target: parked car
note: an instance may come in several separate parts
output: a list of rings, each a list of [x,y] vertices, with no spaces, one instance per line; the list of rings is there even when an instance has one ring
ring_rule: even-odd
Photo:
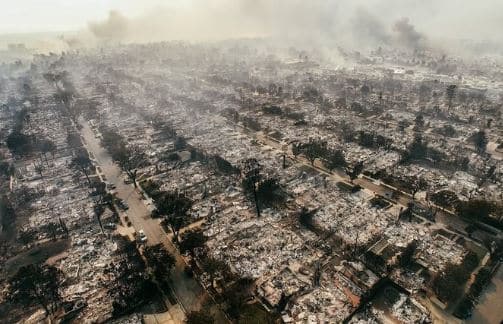
[[[111,230],[115,230],[117,227],[115,223],[106,223],[105,225],[104,223],[104,228],[107,229]]]
[[[139,230],[138,232],[137,239],[140,241],[138,242],[145,243],[147,241],[147,237],[144,232],[143,230]]]
[[[116,203],[119,208],[124,211],[129,209],[129,208],[128,204],[125,201],[121,199],[117,199]]]

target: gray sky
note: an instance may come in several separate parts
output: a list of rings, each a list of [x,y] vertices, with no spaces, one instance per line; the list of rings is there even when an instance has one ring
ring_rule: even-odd
[[[116,10],[129,19],[142,21],[141,26],[150,33],[163,34],[170,33],[178,35],[182,38],[187,34],[191,36],[197,33],[203,40],[208,32],[218,35],[234,31],[241,34],[266,33],[271,31],[294,32],[306,31],[310,34],[332,28],[336,25],[351,24],[350,29],[358,28],[358,21],[353,21],[359,10],[381,22],[385,28],[389,29],[393,22],[407,16],[418,31],[437,38],[449,37],[482,39],[486,38],[503,42],[503,0],[0,0],[0,34],[9,33],[63,31],[83,30],[87,28],[89,22],[107,21],[110,10]],[[346,30],[338,28],[338,35],[343,35]],[[163,10],[158,10],[159,6],[167,7]]]
[[[106,18],[110,10],[118,10],[129,16],[136,16],[143,13],[146,8],[156,7],[156,5],[177,3],[182,1],[170,0],[57,0],[0,0],[0,33],[48,32],[57,31],[71,31],[86,28],[87,24],[90,20],[102,20]]]

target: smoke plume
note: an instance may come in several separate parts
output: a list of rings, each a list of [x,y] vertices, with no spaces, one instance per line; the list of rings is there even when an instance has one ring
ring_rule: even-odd
[[[314,48],[335,48],[339,46],[357,49],[368,49],[386,45],[411,49],[437,47],[453,39],[488,39],[499,44],[503,43],[499,30],[503,30],[503,0],[480,0],[475,3],[468,0],[372,0],[232,0],[183,0],[181,5],[174,5],[170,2],[160,7],[150,7],[141,15],[127,18],[118,11],[113,11],[105,21],[89,23],[89,30],[100,41],[144,42],[170,40],[209,41],[233,38],[254,37],[267,37],[279,44],[283,43]],[[476,24],[477,19],[483,19],[485,24]]]
[[[399,42],[409,47],[414,48],[418,48],[420,44],[419,44],[423,37],[420,33],[416,31],[415,26],[411,25],[408,18],[402,18],[394,23],[393,27],[393,31],[397,34],[397,38]]]
[[[102,22],[89,22],[89,29],[96,38],[103,40],[122,40],[127,38],[129,34],[129,30],[130,21],[118,11],[110,11],[108,18]]]

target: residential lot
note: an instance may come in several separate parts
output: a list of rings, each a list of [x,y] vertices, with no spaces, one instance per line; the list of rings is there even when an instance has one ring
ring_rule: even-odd
[[[444,75],[410,53],[385,52],[354,60],[351,70],[281,52],[241,51],[231,43],[212,46],[170,43],[144,45],[121,45],[105,49],[36,56],[32,66],[4,67],[0,94],[2,222],[1,270],[2,308],[12,322],[30,318],[34,323],[48,313],[53,319],[92,323],[113,320],[141,321],[142,314],[167,313],[171,319],[202,309],[222,323],[251,317],[288,323],[378,323],[383,322],[426,323],[467,319],[503,254],[502,234],[503,162],[501,111],[503,79],[480,62],[489,77],[481,79],[468,65],[458,61],[458,72]],[[58,273],[56,306],[28,302],[25,310],[16,307],[13,277],[31,263]],[[398,54],[409,55],[416,63],[404,64],[396,60]],[[425,50],[421,60],[436,63],[437,57]]]

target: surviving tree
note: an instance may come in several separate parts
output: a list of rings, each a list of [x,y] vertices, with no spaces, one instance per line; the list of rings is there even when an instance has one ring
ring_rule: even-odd
[[[411,193],[413,201],[415,199],[415,195],[420,191],[425,190],[428,188],[428,183],[423,177],[415,176],[411,176],[406,179],[405,184],[407,188]]]
[[[324,158],[328,156],[329,151],[327,147],[327,142],[318,140],[311,139],[306,143],[295,144],[292,148],[294,155],[303,154],[310,162],[313,166],[315,161],[317,158]]]
[[[357,179],[359,175],[363,170],[364,166],[363,161],[358,161],[353,168],[346,168],[346,172],[348,175],[350,179],[351,183],[356,179]]]
[[[456,205],[456,210],[459,216],[470,221],[475,222],[480,221],[484,222],[490,220],[490,214],[496,212],[501,212],[501,210],[494,202],[478,199],[466,201],[461,201]]]
[[[175,140],[174,147],[174,149],[178,151],[178,150],[182,150],[186,148],[187,146],[187,142],[185,138],[181,136],[177,136]]]
[[[145,273],[145,264],[134,243],[120,236],[116,236],[114,240],[117,242],[118,248],[117,253],[120,257],[119,261],[105,271],[113,273],[115,280],[111,280],[109,284],[109,295],[112,299],[113,312],[112,313],[113,316],[119,316],[130,312],[137,307],[149,301],[156,293],[156,286]]]
[[[7,146],[13,155],[25,156],[31,154],[34,148],[34,141],[32,137],[17,131],[14,131],[7,137],[6,142]]]
[[[147,259],[147,263],[150,267],[155,277],[159,282],[166,281],[169,277],[170,271],[176,263],[175,259],[166,249],[161,243],[154,245],[145,247],[144,254],[145,258]]]
[[[142,149],[138,146],[131,146],[129,147],[123,146],[114,153],[114,158],[126,173],[133,183],[134,187],[138,187],[136,182],[138,169],[146,165],[147,161],[144,153]]]
[[[403,153],[401,162],[404,163],[408,162],[411,160],[419,160],[424,159],[427,157],[428,153],[428,146],[427,142],[423,140],[422,136],[418,135],[417,134],[414,138],[414,139],[405,152]]]
[[[89,185],[91,185],[91,182],[89,176],[90,169],[91,169],[93,165],[92,162],[88,156],[87,152],[84,151],[80,151],[71,161],[69,166],[73,169],[83,173],[88,181]]]
[[[193,255],[194,254],[194,250],[198,248],[204,247],[204,243],[206,242],[206,238],[203,233],[203,232],[199,230],[197,231],[191,231],[185,232],[182,236],[180,243],[180,251],[183,253],[188,252]]]
[[[269,178],[260,182],[257,187],[257,196],[259,204],[260,204],[266,207],[277,207],[283,204],[286,198],[286,194],[282,187],[280,186],[279,181],[275,178]]]
[[[473,135],[473,141],[476,149],[479,154],[481,154],[485,152],[487,147],[488,141],[488,139],[484,130],[480,130]]]
[[[420,112],[417,116],[416,114],[415,123],[415,125],[418,130],[423,128],[425,124],[424,117]]]
[[[217,170],[222,173],[227,175],[234,174],[239,174],[239,169],[235,167],[229,162],[225,159],[218,155],[214,155],[213,158]]]
[[[61,297],[59,293],[59,287],[62,276],[61,272],[56,267],[45,265],[32,265],[22,266],[13,277],[9,279],[9,299],[24,306],[30,306],[35,302],[44,308],[47,314],[53,314],[57,309],[61,301]]]
[[[314,216],[316,212],[316,210],[309,210],[305,207],[302,207],[298,214],[299,223],[306,228],[314,232],[316,231],[314,220]]]
[[[400,266],[403,268],[409,267],[412,263],[414,260],[414,255],[416,251],[417,247],[417,242],[414,240],[409,243],[405,249],[398,258]]]
[[[241,316],[247,300],[251,295],[254,280],[249,278],[240,278],[231,285],[227,286],[224,290],[222,296],[227,306],[226,311],[231,317],[237,319]]]
[[[52,157],[53,155],[53,158],[57,148],[56,145],[50,140],[46,139],[42,139],[36,142],[36,144],[39,151],[44,157],[46,164],[48,165],[47,157],[47,153],[51,153]]]
[[[343,168],[347,166],[347,161],[346,163],[345,157],[342,151],[340,150],[331,150],[328,157],[326,164],[326,166],[329,170],[333,170],[337,168]]]
[[[179,240],[179,231],[182,227],[185,222],[186,222],[187,214],[191,207],[193,203],[191,199],[184,195],[176,192],[166,192],[161,195],[156,201],[157,212],[161,215],[165,216],[165,220],[164,223],[169,226],[173,233],[175,241],[178,242]]]
[[[215,322],[214,318],[206,311],[202,310],[200,311],[191,311],[191,312],[187,314],[186,323],[187,324],[214,324]]]

